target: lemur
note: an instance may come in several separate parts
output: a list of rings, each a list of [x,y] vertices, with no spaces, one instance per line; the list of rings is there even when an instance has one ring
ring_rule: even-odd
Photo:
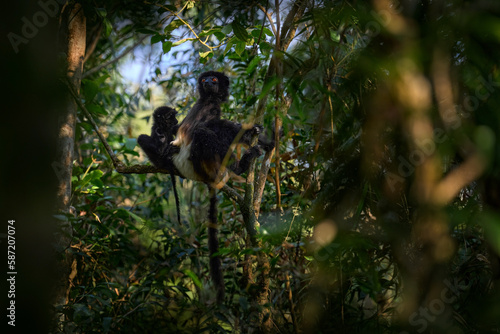
[[[252,160],[263,153],[261,149],[268,151],[274,149],[274,142],[261,133],[263,128],[257,124],[246,129],[240,124],[221,118],[221,104],[226,101],[229,95],[229,78],[221,72],[209,71],[200,75],[198,79],[198,90],[200,97],[180,124],[167,120],[166,133],[162,138],[167,138],[172,133],[176,134],[176,139],[168,143],[156,140],[155,148],[149,145],[155,140],[148,140],[147,143],[139,137],[139,143],[153,163],[158,167],[165,166],[171,170],[171,163],[179,173],[186,178],[206,183],[210,190],[210,201],[208,235],[208,241],[210,256],[210,273],[217,290],[217,302],[222,302],[224,298],[224,284],[220,258],[212,255],[218,252],[219,247],[217,235],[217,207],[216,190],[221,188],[227,180],[230,172],[239,175],[247,171]],[[228,158],[232,157],[232,146],[236,144],[243,144],[249,146],[239,161],[228,163]],[[251,142],[254,135],[259,135],[257,146],[251,146]],[[153,125],[153,129],[162,129],[164,125]],[[153,153],[152,157],[148,151]]]

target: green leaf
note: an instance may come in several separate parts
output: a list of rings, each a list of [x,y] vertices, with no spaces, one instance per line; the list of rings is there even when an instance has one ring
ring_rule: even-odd
[[[199,56],[202,58],[203,58],[207,57],[210,52],[211,51],[206,51],[208,52],[199,52]]]
[[[93,128],[92,125],[86,122],[82,122],[78,123],[85,131],[89,133],[93,132]],[[93,144],[89,144],[91,145],[91,149],[93,148]],[[81,148],[84,149],[86,148]]]
[[[108,114],[106,110],[101,106],[97,104],[86,104],[86,107],[88,111],[92,114],[97,115],[106,115]]]
[[[214,32],[214,36],[219,40],[217,41],[222,41],[226,36],[226,35],[219,31],[218,32]]]
[[[229,24],[225,26],[221,29],[221,32],[225,34],[226,35],[227,35],[233,30],[232,25],[233,24]]]
[[[88,103],[92,102],[92,101],[97,94],[99,90],[99,84],[91,80],[85,79],[83,80],[82,81],[82,91],[85,98],[85,102]]]
[[[231,37],[228,41],[226,45],[226,47],[224,51],[224,55],[226,55],[231,49],[237,39],[233,37]]]
[[[105,33],[104,35],[105,37],[109,37],[113,29],[112,24],[108,21],[110,20],[104,20],[105,28]]]
[[[188,269],[186,269],[183,273],[192,279],[194,284],[200,288],[202,287],[202,284],[200,280],[196,274],[192,271]]]
[[[246,43],[242,41],[240,41],[236,43],[235,51],[240,57],[244,51],[246,47]]]
[[[257,56],[255,56],[250,62],[247,67],[246,72],[248,74],[252,73],[256,67],[260,64],[260,58]]]
[[[268,81],[262,88],[259,98],[260,99],[261,97],[266,95],[279,81],[280,80],[276,77],[274,77]]]
[[[203,58],[207,58],[209,59],[213,57],[213,53],[212,51],[208,51],[206,52],[199,52],[200,57]]]
[[[158,34],[158,32],[154,30],[146,28],[141,28],[136,30],[138,31],[136,32],[149,35],[153,35]]]
[[[173,43],[170,41],[165,41],[167,42],[163,42],[162,47],[164,55],[165,54],[169,52],[171,50],[172,46]]]
[[[340,43],[340,36],[339,32],[334,30],[330,30],[330,36],[332,40],[333,41],[338,43],[339,41]]]
[[[106,74],[107,75],[102,75],[102,76],[94,80],[93,82],[97,84],[98,86],[102,84],[109,78],[110,78],[110,75]]]
[[[261,25],[259,25],[255,27],[255,29],[251,31],[252,36],[253,36],[257,38],[260,36],[261,28],[263,34],[261,37],[261,39],[265,39],[265,37],[264,35],[270,36],[270,37],[274,36],[273,32],[269,29],[265,27],[264,26],[263,30]]]
[[[267,42],[261,42],[259,45],[259,46],[261,53],[267,56],[269,55],[271,50],[272,50],[272,46]]]
[[[178,20],[173,20],[169,25],[165,27],[164,31],[166,32],[164,33],[170,32],[174,30],[183,25],[182,21]]]
[[[92,181],[100,179],[104,174],[104,172],[100,170],[93,170],[87,174],[86,178],[88,177],[90,181]]]
[[[258,37],[262,35],[259,34],[261,34],[261,30],[259,29],[255,29],[251,31],[251,35],[256,38],[260,38]],[[264,32],[262,36],[263,38],[264,34]]]
[[[221,29],[217,27],[218,28],[210,28],[212,29],[202,31],[198,36],[201,37],[209,36],[221,31]]]
[[[257,101],[257,96],[253,95],[248,97],[245,103],[246,106],[249,107],[253,106]]]
[[[245,42],[249,39],[249,35],[245,28],[236,20],[232,22],[232,25],[233,31],[236,37],[242,41],[246,41]]]
[[[151,44],[155,44],[162,41],[163,40],[163,36],[158,34],[151,37]]]
[[[140,223],[144,223],[144,220],[139,216],[127,210],[124,210],[127,214],[138,222]]]
[[[125,147],[130,150],[133,150],[137,145],[137,139],[135,138],[127,138],[125,143]]]
[[[172,46],[173,47],[180,45],[188,41],[196,40],[196,38],[185,38],[187,39],[183,39],[173,43]]]
[[[267,35],[271,37],[274,36],[273,32],[269,29],[265,27],[264,26],[263,32]]]
[[[97,13],[101,18],[105,18],[107,16],[107,12],[105,8],[96,8]]]

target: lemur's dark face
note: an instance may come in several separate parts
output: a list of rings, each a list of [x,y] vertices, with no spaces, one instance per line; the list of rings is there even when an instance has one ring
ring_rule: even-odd
[[[212,71],[208,71],[201,74],[197,80],[198,86],[198,91],[200,95],[201,100],[212,99],[220,100],[218,103],[222,102],[226,100],[229,94],[229,78],[225,74],[221,72]]]
[[[172,127],[179,123],[175,117],[177,113],[174,109],[167,107],[161,107],[156,109],[153,115],[154,119],[153,131],[155,131],[157,136],[162,143],[166,141],[165,135],[170,135],[172,131]]]
[[[205,92],[210,93],[217,93],[219,89],[219,80],[217,77],[213,76],[207,76],[201,78],[201,83],[203,88]]]
[[[178,122],[175,116],[176,116],[177,112],[174,109],[166,107],[162,107],[155,111],[154,116],[154,121],[160,126],[168,126],[170,127],[176,125]]]

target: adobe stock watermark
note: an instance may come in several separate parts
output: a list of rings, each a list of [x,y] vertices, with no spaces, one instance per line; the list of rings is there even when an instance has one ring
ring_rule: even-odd
[[[34,13],[30,20],[25,15],[21,19],[22,25],[20,33],[10,32],[6,35],[15,53],[18,53],[20,45],[26,44],[37,35],[40,29],[46,26],[49,21],[49,17],[54,18],[60,12],[60,5],[66,4],[66,0],[41,0],[36,3],[42,9]]]
[[[395,191],[396,183],[403,183],[405,179],[409,177],[414,173],[416,168],[425,162],[426,158],[434,154],[437,148],[437,144],[441,144],[450,139],[445,130],[441,128],[434,128],[432,139],[428,138],[416,143],[417,149],[413,150],[407,157],[401,155],[397,156],[398,162],[397,174],[387,171],[385,177],[391,191]],[[500,87],[500,83],[495,81],[491,73],[487,80],[482,77],[476,78],[480,84],[475,90],[474,95],[470,95],[464,98],[461,105],[456,106],[454,109],[448,110],[447,114],[443,115],[444,121],[449,124],[451,129],[455,130],[462,126],[462,120],[470,117],[471,113],[479,108],[480,104],[488,99],[494,91]]]
[[[416,327],[416,332],[421,333],[425,331],[429,325],[429,323],[435,322],[438,318],[444,314],[447,308],[446,306],[455,302],[462,293],[470,288],[471,282],[467,285],[461,284],[456,277],[452,282],[446,278],[443,282],[445,286],[441,291],[439,298],[436,298],[429,302],[426,307],[421,306],[417,311],[411,314],[408,320],[410,325]],[[410,334],[406,330],[399,333],[402,334]]]

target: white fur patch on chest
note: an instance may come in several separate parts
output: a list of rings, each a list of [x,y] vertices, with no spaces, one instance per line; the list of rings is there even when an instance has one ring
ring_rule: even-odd
[[[191,143],[188,145],[181,145],[179,153],[173,156],[173,162],[178,171],[186,178],[197,181],[202,181],[200,177],[195,173],[192,162],[189,158],[190,155]]]

